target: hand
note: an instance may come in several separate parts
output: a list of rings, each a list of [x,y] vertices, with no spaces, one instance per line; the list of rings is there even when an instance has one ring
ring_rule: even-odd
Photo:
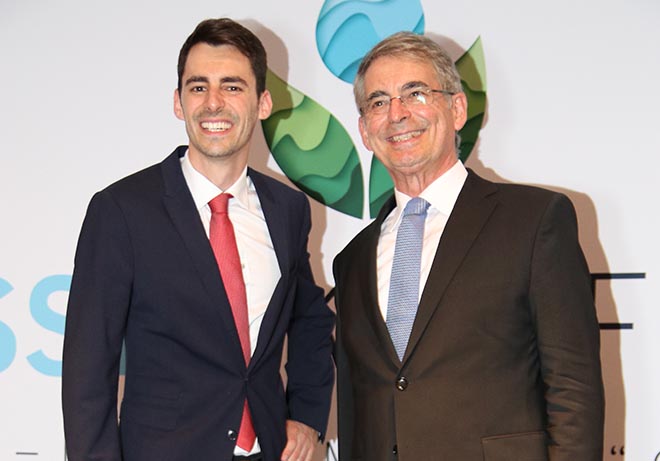
[[[300,422],[291,420],[287,420],[286,425],[287,443],[281,457],[281,461],[311,461],[314,453],[315,445],[318,440],[318,433],[312,428]]]

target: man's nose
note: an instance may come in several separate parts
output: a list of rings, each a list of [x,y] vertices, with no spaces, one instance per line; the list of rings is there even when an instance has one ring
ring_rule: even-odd
[[[388,109],[388,119],[392,122],[399,122],[403,120],[409,116],[410,112],[408,108],[404,103],[400,96],[396,96],[391,98]]]
[[[223,108],[225,104],[224,98],[220,90],[210,90],[207,92],[206,105],[207,109],[213,112],[219,110]]]

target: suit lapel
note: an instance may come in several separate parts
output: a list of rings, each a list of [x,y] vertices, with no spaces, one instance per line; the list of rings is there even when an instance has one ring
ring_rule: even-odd
[[[237,366],[245,366],[239,338],[227,296],[222,283],[217,263],[202,224],[192,196],[185,181],[180,164],[180,157],[185,154],[187,146],[180,146],[161,163],[165,191],[163,201],[167,212],[190,254],[192,262],[213,304],[219,307],[216,310],[221,317],[229,342],[235,349],[236,353],[230,355],[236,358]]]
[[[367,307],[367,315],[369,324],[373,326],[374,332],[387,356],[396,367],[400,365],[399,359],[393,344],[379,305],[379,301],[377,279],[377,249],[381,228],[384,221],[396,205],[396,201],[393,194],[388,201],[384,204],[374,222],[367,228],[365,237],[367,241],[365,245],[361,245],[360,248],[367,253],[356,258],[353,258],[354,261],[366,261],[368,265],[364,270],[358,272],[359,280],[356,282],[359,286],[368,287],[364,295],[368,297],[363,304]]]
[[[459,196],[441,237],[420,302],[414,323],[404,361],[408,359],[426,328],[430,319],[438,307],[443,294],[458,268],[487,221],[497,204],[494,194],[497,190],[497,186],[490,182],[485,181],[469,170],[469,175]]]

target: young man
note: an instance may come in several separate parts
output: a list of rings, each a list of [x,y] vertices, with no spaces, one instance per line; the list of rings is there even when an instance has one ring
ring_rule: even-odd
[[[93,460],[119,461],[216,460],[310,461],[315,444],[326,428],[334,376],[331,356],[333,317],[313,279],[306,250],[311,218],[305,195],[247,167],[251,137],[257,123],[270,115],[272,101],[265,87],[266,52],[252,32],[228,18],[202,21],[181,48],[178,66],[178,86],[174,94],[174,114],[185,122],[190,144],[178,148],[162,162],[119,181],[93,196],[80,235],[68,308],[63,357],[63,408],[68,458],[72,461]],[[125,391],[118,425],[117,400],[120,354],[124,341],[126,349]],[[283,386],[280,370],[285,335],[288,339],[287,390]]]

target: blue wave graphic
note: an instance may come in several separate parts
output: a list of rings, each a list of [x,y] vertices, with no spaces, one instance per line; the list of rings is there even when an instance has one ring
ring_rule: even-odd
[[[421,34],[424,34],[424,14],[420,0],[326,0],[319,15],[316,30],[317,49],[325,65],[333,75],[348,83],[352,83],[361,59],[373,46],[384,38],[398,31],[406,30]]]

